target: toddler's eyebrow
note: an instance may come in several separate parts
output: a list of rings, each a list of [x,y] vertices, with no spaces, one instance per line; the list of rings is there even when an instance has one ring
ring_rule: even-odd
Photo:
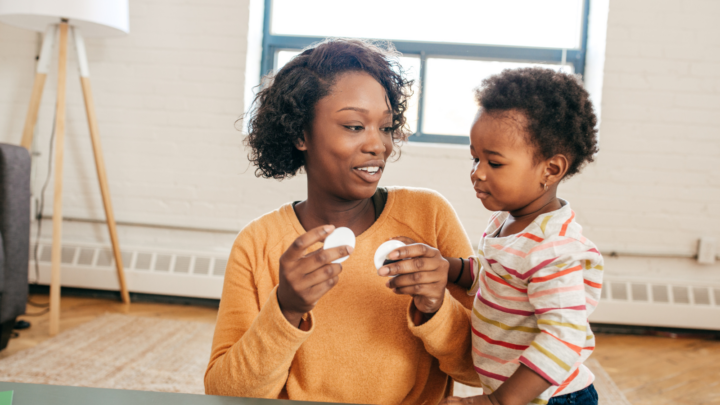
[[[482,151],[486,154],[492,155],[496,155],[501,157],[505,157],[502,154],[496,151],[494,151],[485,149]]]

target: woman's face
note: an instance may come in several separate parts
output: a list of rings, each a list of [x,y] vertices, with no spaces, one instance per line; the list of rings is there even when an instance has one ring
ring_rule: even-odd
[[[305,166],[311,189],[322,190],[327,194],[348,201],[370,198],[374,193],[384,170],[386,161],[392,151],[392,113],[384,87],[371,76],[363,72],[348,72],[338,77],[330,94],[319,101],[315,108],[315,116],[310,129],[305,135],[305,142],[297,147],[305,154]]]

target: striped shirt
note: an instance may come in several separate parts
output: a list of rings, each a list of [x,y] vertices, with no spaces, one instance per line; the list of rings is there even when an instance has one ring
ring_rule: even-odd
[[[480,243],[477,256],[471,258],[473,285],[468,293],[475,296],[472,314],[473,361],[486,393],[494,392],[523,363],[553,385],[530,403],[546,404],[550,397],[579,391],[592,383],[595,377],[583,363],[594,350],[595,340],[587,319],[598,303],[602,281],[603,259],[595,245],[581,234],[582,227],[575,221],[575,214],[565,200],[561,209],[538,216],[523,232],[505,237],[498,237],[499,230],[509,214],[505,212],[498,212],[493,215]]]

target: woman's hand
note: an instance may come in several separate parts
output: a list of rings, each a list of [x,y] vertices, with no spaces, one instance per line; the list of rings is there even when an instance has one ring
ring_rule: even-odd
[[[388,255],[388,260],[400,260],[382,267],[377,271],[380,276],[396,276],[388,281],[387,286],[393,289],[394,293],[412,295],[415,306],[419,311],[425,314],[433,314],[439,310],[443,302],[447,283],[448,261],[442,257],[441,253],[436,249],[427,245],[416,243],[396,249]],[[394,238],[406,243],[413,240],[405,238]]]
[[[479,396],[469,397],[465,398],[455,397],[449,397],[442,400],[439,405],[497,405],[491,401],[489,397],[484,395]]]
[[[313,309],[321,297],[337,284],[338,277],[342,270],[341,264],[332,261],[351,254],[353,249],[349,246],[342,246],[326,250],[320,249],[305,256],[305,251],[316,242],[323,241],[335,228],[331,225],[325,225],[314,229],[298,237],[280,258],[279,279],[279,284],[277,292],[278,302],[284,316],[291,324],[299,326],[302,316]]]

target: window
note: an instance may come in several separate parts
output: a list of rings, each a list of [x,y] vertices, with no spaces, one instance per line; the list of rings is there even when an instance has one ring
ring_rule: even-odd
[[[585,62],[589,0],[443,0],[366,0],[359,2],[340,0],[265,0],[265,13],[261,74],[281,67],[302,49],[327,37],[349,37],[390,40],[403,55],[399,62],[416,83],[408,112],[408,120],[413,134],[409,141],[469,144],[468,133],[477,108],[473,92],[483,79],[504,69],[528,66],[543,66],[570,73],[583,73]]]

